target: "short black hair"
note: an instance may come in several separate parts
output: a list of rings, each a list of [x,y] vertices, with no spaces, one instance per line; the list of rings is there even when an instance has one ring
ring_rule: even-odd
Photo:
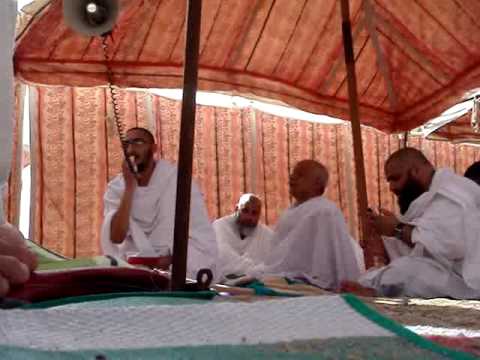
[[[471,165],[469,167],[465,172],[464,176],[472,180],[478,184],[480,185],[480,161],[476,161]]]
[[[420,163],[428,165],[433,166],[423,152],[415,148],[410,147],[406,147],[398,150],[391,154],[385,163],[385,167],[389,166],[392,162],[409,163],[413,162]]]
[[[147,129],[142,127],[133,127],[127,130],[127,134],[128,133],[131,131],[135,130],[142,131],[149,139],[152,143],[153,144],[155,143],[155,139],[153,134]]]

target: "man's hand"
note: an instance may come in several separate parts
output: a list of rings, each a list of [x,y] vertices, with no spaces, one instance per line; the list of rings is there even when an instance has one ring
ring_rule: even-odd
[[[122,196],[119,208],[117,210],[112,218],[110,232],[111,230],[110,236],[112,243],[117,244],[122,243],[127,235],[129,227],[129,219],[135,190],[138,184],[138,179],[134,173],[130,169],[126,160],[123,161],[122,168],[122,172],[125,183],[125,190]]]
[[[135,174],[131,171],[129,166],[126,160],[125,159],[122,165],[122,171],[124,179],[125,180],[126,190],[134,190],[137,185],[137,179]]]
[[[24,283],[29,279],[31,271],[35,269],[37,265],[37,258],[28,248],[22,235],[16,228],[9,224],[0,225],[0,296],[6,295],[10,289],[11,285]]]
[[[400,223],[394,214],[389,211],[385,209],[380,209],[381,215],[374,213],[376,212],[370,211],[368,212],[367,216],[370,226],[374,227],[378,234],[385,236],[395,236],[395,227]]]

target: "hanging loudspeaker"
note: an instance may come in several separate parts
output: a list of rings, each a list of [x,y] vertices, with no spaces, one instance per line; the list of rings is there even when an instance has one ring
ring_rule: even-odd
[[[65,23],[75,31],[87,36],[101,36],[111,31],[116,23],[119,11],[119,7],[118,0],[63,0],[63,12]]]

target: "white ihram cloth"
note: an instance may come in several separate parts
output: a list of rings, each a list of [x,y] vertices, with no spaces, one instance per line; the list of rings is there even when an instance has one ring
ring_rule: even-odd
[[[323,197],[315,197],[297,206],[292,206],[283,213],[275,229],[272,241],[272,250],[265,264],[255,268],[252,272],[253,276],[266,275],[278,275],[290,277],[303,277],[314,284],[327,289],[336,289],[343,280],[357,281],[361,273],[361,265],[357,262],[356,251],[356,245],[349,234],[345,220],[341,212],[335,204]]]
[[[143,187],[137,186],[134,193],[127,237],[121,244],[113,244],[110,237],[111,221],[119,206],[125,187],[123,175],[119,175],[110,182],[104,197],[104,221],[102,226],[101,243],[104,254],[126,258],[127,253],[139,253],[144,256],[165,255],[159,252],[167,248],[171,251],[173,247],[174,223],[176,196],[177,168],[173,165],[163,160],[158,160],[148,186]],[[192,181],[191,211],[190,216],[190,230],[187,266],[187,276],[195,278],[198,270],[202,268],[210,268],[214,272],[217,256],[217,244],[214,231],[209,221],[207,212],[202,195],[197,185]]]
[[[5,223],[5,218],[3,206],[3,195],[6,188],[11,165],[13,124],[14,118],[14,90],[13,67],[13,57],[15,33],[16,10],[17,2],[12,0],[2,0],[0,3],[0,41],[1,50],[0,57],[0,155],[0,225]]]
[[[449,297],[463,299],[480,297],[480,187],[472,181],[457,175],[448,169],[438,169],[434,176],[429,190],[413,201],[400,221],[414,226],[412,233],[413,250],[396,238],[384,238],[384,243],[391,260],[390,264],[382,268],[371,270],[360,279],[360,283],[365,286],[375,288],[380,294],[390,296],[431,297]]]
[[[260,223],[242,239],[240,235],[239,228],[236,220],[236,216],[233,214],[220,218],[213,222],[213,227],[215,231],[219,250],[219,257],[218,255],[220,278],[230,274],[242,275],[247,273],[253,266],[264,262],[271,249],[271,240],[273,232],[270,228]]]

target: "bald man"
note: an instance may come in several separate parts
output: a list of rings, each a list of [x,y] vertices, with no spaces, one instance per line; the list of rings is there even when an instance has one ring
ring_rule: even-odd
[[[235,208],[234,213],[221,218],[213,222],[213,227],[215,231],[219,249],[219,265],[220,279],[228,278],[233,276],[237,277],[246,274],[249,269],[256,265],[264,262],[270,251],[271,245],[272,230],[265,225],[259,222],[262,208],[262,200],[254,194],[248,193],[241,196]]]
[[[391,155],[385,165],[386,178],[390,185],[390,189],[397,197],[401,215],[397,216],[386,211],[381,211],[382,215],[370,213],[370,223],[381,236],[391,261],[387,266],[370,271],[359,280],[361,285],[374,289],[377,294],[388,296],[435,297],[449,297],[461,299],[476,298],[480,297],[480,214],[480,188],[473,182],[446,169],[435,169],[422,152],[412,148],[404,148]]]
[[[322,196],[328,183],[328,170],[320,163],[313,160],[303,160],[296,164],[289,179],[290,192],[295,201],[293,205],[284,212],[277,224],[272,241],[272,251],[263,268],[258,267],[252,271],[267,275],[280,275],[295,278],[302,278],[325,289],[337,289],[342,280],[357,280],[362,271],[361,256],[357,257],[358,246],[349,234],[345,220],[341,212],[335,204]]]

